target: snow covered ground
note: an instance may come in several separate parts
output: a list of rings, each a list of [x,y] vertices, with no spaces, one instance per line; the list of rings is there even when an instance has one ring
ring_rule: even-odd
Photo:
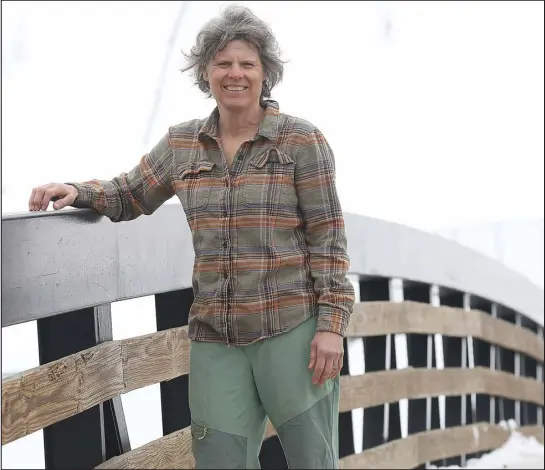
[[[512,420],[508,423],[502,422],[500,424],[513,430],[512,434],[502,447],[488,453],[477,459],[470,459],[463,468],[478,469],[544,469],[544,448],[543,444],[539,443],[535,437],[526,437],[516,431],[516,423]],[[437,467],[432,465],[428,468],[462,468],[455,465],[447,467]]]

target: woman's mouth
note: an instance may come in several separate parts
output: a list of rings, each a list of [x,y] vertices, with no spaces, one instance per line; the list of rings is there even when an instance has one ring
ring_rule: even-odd
[[[245,91],[248,87],[243,86],[239,86],[227,85],[229,86],[225,86],[224,89],[231,92],[240,92]]]

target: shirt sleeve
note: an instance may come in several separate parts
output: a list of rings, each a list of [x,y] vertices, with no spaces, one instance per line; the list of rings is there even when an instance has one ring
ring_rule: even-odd
[[[310,256],[310,264],[315,290],[318,296],[318,322],[317,331],[329,331],[344,336],[354,305],[354,288],[346,276],[350,263],[347,251],[347,242],[342,211],[335,184],[335,165],[333,152],[322,133],[315,128],[305,139],[296,159],[295,182],[299,205],[305,224],[306,241]]]
[[[80,183],[67,182],[78,190],[78,196],[72,206],[79,208],[91,208],[115,222],[132,220],[143,214],[150,215],[166,201],[174,195],[172,184],[173,152],[170,142],[170,135],[166,134],[151,151],[142,157],[138,165],[133,168],[129,173],[123,173],[119,176],[109,181],[100,180],[96,179]]]

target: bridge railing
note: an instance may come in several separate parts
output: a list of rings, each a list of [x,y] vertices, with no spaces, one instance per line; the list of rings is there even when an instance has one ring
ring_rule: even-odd
[[[192,468],[190,414],[187,400],[190,344],[187,334],[188,313],[193,299],[191,281],[193,257],[190,236],[181,208],[167,205],[152,216],[117,225],[89,211],[67,211],[51,214],[6,216],[2,222],[2,327],[37,319],[40,366],[2,380],[2,446],[43,428],[46,468]],[[341,376],[340,451],[342,468],[413,468],[429,463],[441,464],[462,463],[468,458],[503,445],[509,434],[499,421],[516,420],[520,431],[543,441],[543,293],[529,282],[501,265],[455,243],[392,223],[346,214],[353,283],[358,297],[345,342],[347,356]],[[125,393],[160,382],[163,437],[131,451],[120,395]],[[137,338],[112,340],[111,302],[155,294],[157,331]],[[261,454],[262,468],[287,468],[279,441],[269,425]]]

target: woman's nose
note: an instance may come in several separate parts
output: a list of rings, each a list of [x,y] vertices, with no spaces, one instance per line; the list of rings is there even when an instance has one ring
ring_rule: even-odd
[[[232,78],[242,78],[243,74],[243,73],[242,69],[238,63],[233,63],[229,70],[229,77]]]

